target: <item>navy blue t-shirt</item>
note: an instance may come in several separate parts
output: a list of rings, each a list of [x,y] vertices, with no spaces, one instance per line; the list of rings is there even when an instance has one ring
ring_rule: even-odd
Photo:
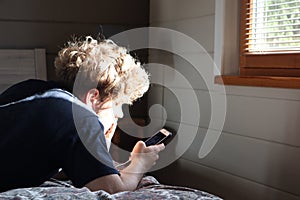
[[[56,88],[55,84],[37,80],[29,80],[14,86],[3,92],[0,96],[0,157],[1,161],[0,170],[0,191],[4,191],[16,188],[38,186],[58,172],[61,167],[63,170],[72,181],[76,187],[81,187],[96,178],[111,174],[120,174],[113,166],[112,159],[107,149],[102,125],[98,117],[94,112],[90,110],[70,93],[64,90]]]

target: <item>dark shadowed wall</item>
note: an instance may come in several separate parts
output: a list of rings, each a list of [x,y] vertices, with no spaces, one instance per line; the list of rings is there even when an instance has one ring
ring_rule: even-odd
[[[0,0],[0,49],[11,48],[25,49],[28,48],[45,48],[47,56],[47,74],[48,79],[54,79],[55,77],[53,64],[54,58],[57,52],[72,35],[80,36],[87,35],[97,36],[101,32],[107,38],[115,34],[128,29],[137,27],[148,26],[149,20],[149,0],[132,0],[128,1],[120,0],[87,0],[83,1],[77,0],[28,0],[24,1],[16,0]]]

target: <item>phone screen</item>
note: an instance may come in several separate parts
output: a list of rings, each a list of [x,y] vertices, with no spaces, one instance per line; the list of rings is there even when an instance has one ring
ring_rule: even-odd
[[[162,143],[162,142],[168,138],[173,134],[165,129],[161,129],[160,131],[155,134],[145,141],[146,146],[148,146]]]

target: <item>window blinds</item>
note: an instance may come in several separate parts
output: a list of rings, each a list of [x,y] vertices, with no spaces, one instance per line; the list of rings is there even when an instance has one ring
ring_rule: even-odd
[[[245,41],[245,52],[252,53],[257,53],[268,52],[272,53],[293,52],[300,52],[300,0],[249,0],[246,7],[246,19],[245,34],[246,32]]]

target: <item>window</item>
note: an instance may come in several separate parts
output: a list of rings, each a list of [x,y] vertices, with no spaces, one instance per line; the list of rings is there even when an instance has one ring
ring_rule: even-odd
[[[240,18],[241,22],[240,39],[241,37],[240,50],[240,75],[256,75],[279,76],[300,76],[300,4],[300,0],[243,0],[241,7],[241,14]]]
[[[236,10],[239,14],[238,25],[232,28],[239,31],[238,51],[238,66],[228,67],[225,62],[221,62],[222,68],[222,76],[216,76],[216,83],[240,85],[276,87],[295,88],[300,88],[300,0],[241,0],[239,6],[236,6]],[[234,41],[234,38],[229,38],[228,30],[228,25],[230,20],[229,16],[233,14],[228,13],[228,9],[233,2],[225,0],[224,3],[218,2],[224,6],[224,12],[220,16],[224,17],[223,30],[221,30],[225,35],[223,39],[225,44],[221,53],[221,57],[227,59],[226,52],[227,48],[226,41]],[[225,63],[225,69],[230,68],[229,72],[233,72],[238,68],[238,73],[227,73],[223,68]],[[231,54],[229,61],[234,56]],[[216,16],[218,11],[216,8]]]

